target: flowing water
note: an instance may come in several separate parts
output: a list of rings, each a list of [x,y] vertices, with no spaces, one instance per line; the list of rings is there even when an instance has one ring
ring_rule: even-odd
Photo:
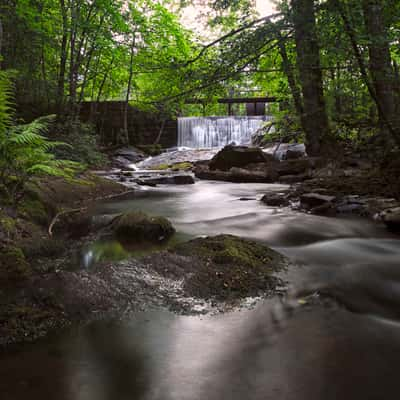
[[[272,116],[237,116],[233,117],[188,117],[178,118],[178,146],[182,147],[197,148],[201,148],[222,147],[233,142],[238,145],[250,144],[252,135],[263,125],[263,122],[271,120]]]
[[[129,322],[104,321],[72,329],[34,344],[17,347],[0,355],[0,399],[114,400],[137,399],[183,400],[224,399],[318,400],[343,399],[382,399],[397,398],[400,387],[396,369],[400,360],[400,327],[398,311],[400,307],[400,241],[386,232],[385,228],[370,221],[356,218],[328,218],[268,207],[257,200],[266,192],[286,190],[285,186],[279,185],[200,182],[194,185],[148,189],[123,199],[109,201],[98,205],[98,214],[141,210],[170,217],[178,232],[177,241],[199,235],[229,233],[259,240],[272,246],[304,266],[289,270],[288,278],[298,292],[312,293],[317,290],[332,289],[340,301],[356,313],[333,305],[295,308],[290,314],[278,313],[283,308],[277,299],[266,300],[253,309],[212,316],[180,316],[161,310],[136,314]],[[110,244],[96,243],[99,248]]]

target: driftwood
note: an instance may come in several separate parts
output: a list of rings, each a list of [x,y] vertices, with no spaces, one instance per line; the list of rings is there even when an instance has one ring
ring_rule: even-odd
[[[64,210],[57,213],[52,220],[48,228],[48,234],[51,238],[53,235],[53,229],[56,223],[57,223],[61,216],[72,214],[88,210],[88,206],[84,206],[77,208]],[[122,196],[130,193],[134,193],[136,191],[130,190],[129,190],[122,193],[99,197],[93,199],[90,201],[98,201],[110,199]]]

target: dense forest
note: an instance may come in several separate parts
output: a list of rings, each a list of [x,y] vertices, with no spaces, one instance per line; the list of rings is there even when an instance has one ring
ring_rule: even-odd
[[[395,1],[307,1],[277,2],[274,15],[259,17],[251,1],[212,1],[205,20],[216,39],[199,38],[179,21],[179,10],[186,5],[171,1],[158,2],[144,0],[131,2],[83,1],[3,1],[1,5],[1,28],[2,80],[11,80],[15,88],[14,95],[18,114],[27,119],[56,113],[61,120],[68,120],[70,130],[79,118],[80,105],[86,101],[119,100],[166,115],[177,115],[185,110],[185,100],[194,98],[206,101],[208,113],[216,112],[215,97],[251,89],[254,95],[267,94],[281,100],[279,109],[272,109],[284,130],[305,132],[309,154],[318,154],[338,139],[365,140],[376,136],[388,149],[399,142],[399,55],[398,30],[399,4]],[[121,132],[121,141],[126,140],[127,132]]]
[[[398,391],[399,331],[400,179],[400,0],[0,0],[0,398],[17,400],[26,398],[107,400],[140,399],[241,399],[331,400],[396,398]]]

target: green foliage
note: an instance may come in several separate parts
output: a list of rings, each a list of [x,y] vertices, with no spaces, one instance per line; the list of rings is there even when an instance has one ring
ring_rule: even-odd
[[[38,119],[29,124],[19,125],[12,125],[11,87],[10,78],[5,73],[0,72],[0,86],[4,87],[7,91],[0,98],[0,184],[9,201],[15,203],[23,193],[27,182],[38,176],[45,175],[62,176],[68,178],[72,177],[80,166],[76,163],[70,161],[57,159],[51,150],[60,146],[65,146],[64,143],[50,141],[43,135],[47,130],[50,123],[54,120],[53,116],[46,117]]]
[[[51,131],[51,136],[69,145],[67,146],[60,146],[54,149],[54,152],[58,158],[74,161],[94,168],[99,167],[103,167],[107,162],[107,157],[99,150],[98,138],[95,133],[95,129],[93,125],[88,123],[83,123],[76,121],[74,129],[70,129],[67,123],[56,124]]]

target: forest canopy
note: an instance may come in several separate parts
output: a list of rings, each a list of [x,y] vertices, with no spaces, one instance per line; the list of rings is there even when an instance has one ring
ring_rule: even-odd
[[[212,39],[207,43],[194,32],[183,25],[179,15],[191,2],[179,1],[35,0],[4,0],[0,7],[1,33],[0,37],[1,69],[13,71],[17,109],[30,108],[34,117],[55,113],[72,121],[79,118],[80,104],[85,101],[117,100],[170,116],[205,113],[217,114],[225,111],[215,102],[218,97],[245,94],[274,96],[280,101],[269,109],[275,116],[280,133],[304,133],[309,154],[318,154],[331,148],[335,141],[345,139],[364,141],[373,138],[388,148],[400,142],[400,103],[399,54],[400,4],[393,0],[334,0],[322,1],[306,0],[276,1],[276,13],[268,16],[258,16],[253,0],[200,1],[198,7],[207,6],[205,14]],[[204,106],[186,104],[188,99],[196,99]]]

